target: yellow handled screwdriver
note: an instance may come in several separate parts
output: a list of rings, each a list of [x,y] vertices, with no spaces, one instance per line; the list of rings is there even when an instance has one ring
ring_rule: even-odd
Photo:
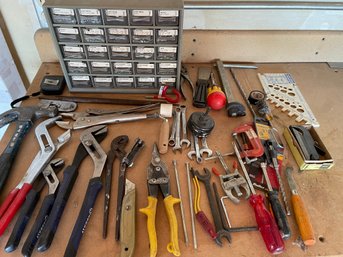
[[[305,245],[308,246],[314,245],[316,241],[315,240],[314,232],[310,221],[310,218],[307,212],[304,204],[300,196],[299,196],[295,182],[292,176],[292,171],[294,170],[290,167],[286,167],[286,175],[291,192],[292,196],[291,195],[291,200],[293,207],[295,218],[299,229],[300,235]]]

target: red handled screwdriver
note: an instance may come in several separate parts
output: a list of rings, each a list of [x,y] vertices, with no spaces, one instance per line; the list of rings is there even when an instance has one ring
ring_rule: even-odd
[[[256,221],[260,232],[262,236],[268,251],[273,254],[279,254],[283,252],[284,248],[284,243],[276,223],[272,215],[266,208],[264,204],[264,200],[262,195],[257,195],[255,190],[250,179],[247,171],[242,160],[236,144],[233,141],[234,150],[243,171],[252,194],[250,197],[249,201],[251,205],[254,209]]]

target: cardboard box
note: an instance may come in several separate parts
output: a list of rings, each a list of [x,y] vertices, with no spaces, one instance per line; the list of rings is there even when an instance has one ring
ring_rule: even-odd
[[[313,138],[325,152],[325,156],[321,156],[320,160],[306,160],[297,141],[290,130],[289,127],[286,127],[283,134],[292,153],[294,158],[299,166],[300,170],[325,170],[329,169],[334,166],[334,162],[330,154],[320,138],[315,130],[312,126],[303,126],[308,129],[310,133]]]

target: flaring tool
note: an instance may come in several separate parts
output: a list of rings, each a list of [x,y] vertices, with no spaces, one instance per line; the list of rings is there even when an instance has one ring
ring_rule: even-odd
[[[171,195],[170,188],[170,181],[166,165],[161,159],[156,144],[154,144],[152,154],[152,158],[147,170],[148,200],[148,206],[139,210],[139,211],[147,216],[147,227],[150,245],[150,257],[155,257],[157,253],[157,238],[155,224],[156,210],[157,204],[158,198],[157,200],[159,189],[160,189],[163,195],[165,208],[167,213],[170,229],[170,242],[167,246],[167,250],[175,256],[180,256],[180,252],[178,238],[178,227],[177,220],[174,209],[174,205],[180,203],[180,199],[175,198]]]
[[[55,154],[71,137],[70,130],[66,131],[57,138],[57,142],[53,142],[52,138],[50,136],[47,128],[55,123],[55,121],[61,118],[60,116],[51,118],[42,122],[36,127],[35,131],[36,137],[40,146],[40,150],[35,157],[27,171],[19,183],[9,194],[3,203],[0,208],[0,236],[2,235],[20,207],[21,207],[27,195],[32,188],[33,183],[46,166],[51,160]]]

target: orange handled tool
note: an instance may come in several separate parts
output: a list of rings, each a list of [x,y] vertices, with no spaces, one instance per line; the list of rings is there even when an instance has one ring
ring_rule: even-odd
[[[306,246],[310,246],[315,244],[315,240],[314,233],[310,220],[310,218],[307,212],[303,202],[297,191],[296,185],[292,176],[292,168],[287,166],[286,171],[286,175],[292,195],[291,200],[293,207],[295,217],[299,230],[301,237],[303,241]]]

